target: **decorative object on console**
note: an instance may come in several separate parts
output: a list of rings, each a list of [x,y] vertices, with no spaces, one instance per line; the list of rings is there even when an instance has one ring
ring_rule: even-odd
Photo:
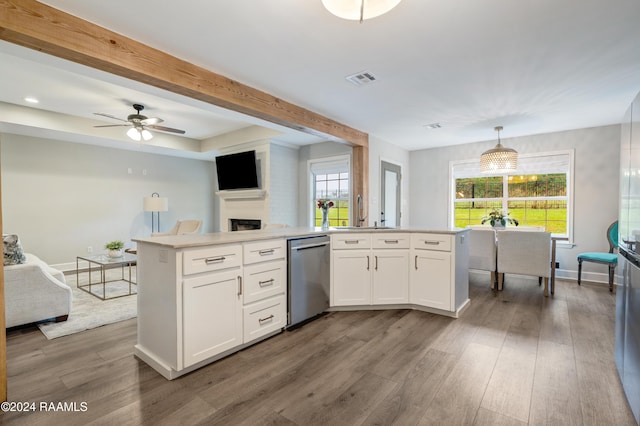
[[[482,153],[480,160],[480,168],[482,173],[504,173],[516,170],[517,168],[518,154],[514,149],[504,147],[500,141],[500,133],[503,129],[502,125],[494,128],[498,133],[498,142],[495,147]]]
[[[328,229],[329,227],[329,221],[328,214],[329,208],[333,207],[334,203],[331,201],[327,199],[319,199],[317,203],[318,208],[321,210],[322,215],[322,219],[321,228],[324,229]]]
[[[518,226],[519,224],[518,220],[514,219],[508,217],[508,213],[504,214],[502,211],[495,209],[489,213],[489,215],[483,218],[481,224],[485,224],[486,222],[490,223],[492,227],[504,227],[508,223]]]
[[[364,20],[374,18],[388,12],[399,4],[401,0],[322,0],[323,5],[329,12],[338,17],[349,20],[359,20],[360,24]]]
[[[26,260],[21,243],[17,235],[13,234],[3,234],[3,240],[4,266],[20,264],[24,264]]]
[[[153,192],[151,197],[145,197],[143,201],[143,211],[151,212],[152,218],[152,232],[159,232],[160,230],[159,212],[164,211],[168,211],[168,198],[159,196],[159,193]],[[154,214],[157,215],[157,229],[154,225]]]
[[[109,257],[116,258],[122,257],[123,255],[124,242],[120,240],[114,240],[105,244],[105,248],[106,250],[107,248]]]

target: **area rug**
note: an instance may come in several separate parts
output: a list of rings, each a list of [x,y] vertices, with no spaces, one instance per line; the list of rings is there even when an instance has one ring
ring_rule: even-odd
[[[42,323],[37,326],[49,340],[71,334],[136,317],[137,313],[137,294],[110,299],[104,301],[77,288],[75,273],[65,276],[67,283],[72,289],[73,297],[71,313],[66,321],[57,323],[53,322]],[[120,282],[109,282],[107,286],[107,296],[128,292],[128,283]],[[92,286],[92,292],[102,292],[102,286]],[[81,283],[85,283],[87,279],[87,274],[80,274]],[[108,271],[109,275],[120,271]],[[108,280],[116,277],[108,275]]]

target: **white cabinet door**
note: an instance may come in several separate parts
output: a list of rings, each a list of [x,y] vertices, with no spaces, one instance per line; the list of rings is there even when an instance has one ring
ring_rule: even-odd
[[[371,305],[371,258],[369,250],[336,250],[332,252],[333,286],[332,290],[333,306],[365,305]]]
[[[373,250],[373,259],[372,304],[387,304],[408,303],[409,271],[409,254],[408,250]]]
[[[452,310],[451,295],[451,253],[439,251],[421,250],[412,250],[412,256],[410,268],[410,302],[414,304],[450,311]]]
[[[243,320],[241,278],[242,270],[238,268],[231,271],[212,273],[202,276],[183,280],[183,368],[216,355],[243,343]]]

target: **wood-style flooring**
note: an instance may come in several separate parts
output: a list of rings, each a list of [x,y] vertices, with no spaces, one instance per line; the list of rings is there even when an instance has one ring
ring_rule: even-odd
[[[136,320],[129,320],[47,342],[37,328],[9,331],[7,339],[9,402],[75,403],[77,412],[0,413],[0,423],[10,425],[195,425],[416,425],[635,425],[618,378],[613,356],[615,299],[605,286],[585,285],[579,287],[575,282],[558,280],[554,297],[544,298],[536,279],[507,276],[504,291],[497,293],[489,290],[488,275],[471,274],[471,305],[458,320],[416,311],[402,310],[332,313],[295,330],[280,335],[170,382],[132,355],[136,337]]]

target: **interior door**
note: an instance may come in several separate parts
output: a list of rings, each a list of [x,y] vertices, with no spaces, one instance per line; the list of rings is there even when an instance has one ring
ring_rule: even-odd
[[[401,166],[383,161],[381,161],[381,210],[380,219],[381,225],[392,227],[396,227],[400,226],[401,210],[400,211],[401,197]]]

